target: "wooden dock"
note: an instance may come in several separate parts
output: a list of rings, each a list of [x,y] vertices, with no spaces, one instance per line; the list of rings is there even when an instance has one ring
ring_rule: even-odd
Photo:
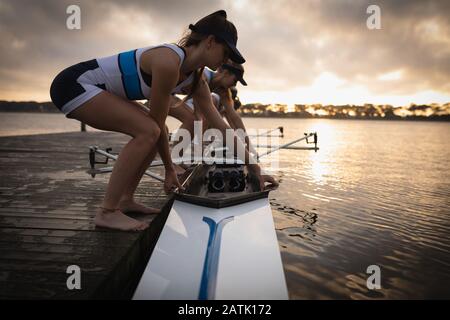
[[[89,169],[88,148],[92,144],[103,148],[112,147],[112,153],[118,153],[129,138],[124,135],[106,132],[74,132],[67,133],[9,137],[0,137],[0,299],[99,299],[106,298],[125,299],[130,298],[149,255],[150,240],[154,235],[153,227],[141,233],[102,230],[96,229],[93,223],[94,212],[101,202],[110,174],[97,175],[94,179],[85,172]],[[161,183],[144,176],[136,193],[136,199],[148,206],[161,207],[168,201]],[[81,289],[69,290],[65,282],[71,274],[65,273],[70,265],[78,265],[81,271]],[[155,215],[142,218],[149,222]]]

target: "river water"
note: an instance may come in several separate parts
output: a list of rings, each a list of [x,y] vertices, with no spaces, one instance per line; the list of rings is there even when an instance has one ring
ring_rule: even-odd
[[[244,118],[247,128],[272,128],[283,125],[286,136],[277,142],[282,143],[302,136],[304,132],[317,131],[320,151],[292,150],[280,150],[277,169],[266,165],[266,169],[281,181],[280,187],[270,194],[276,228],[290,296],[293,299],[393,299],[450,298],[450,124],[434,122],[376,121],[301,119]],[[79,130],[79,123],[54,114],[0,113],[0,136],[73,131]],[[368,277],[367,268],[374,265],[379,267],[381,288],[369,290],[366,283]],[[167,126],[172,129],[176,128],[178,121],[170,119]]]

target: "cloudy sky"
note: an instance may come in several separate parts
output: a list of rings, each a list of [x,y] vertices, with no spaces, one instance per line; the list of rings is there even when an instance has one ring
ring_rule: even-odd
[[[93,1],[57,0],[0,0],[0,100],[49,100],[49,87],[54,76],[65,67],[84,60],[114,54],[125,50],[167,42],[176,42],[187,29],[187,25],[218,9],[227,9],[229,19],[236,24],[239,35],[238,47],[247,59],[245,64],[248,87],[238,87],[242,102],[285,103],[311,103],[354,104],[369,103],[401,105],[412,103],[450,102],[450,1],[402,0],[331,0],[327,1],[311,0],[209,0],[162,1],[156,0],[97,0]],[[67,8],[71,3],[81,7],[81,30],[68,30],[66,26]],[[365,21],[371,16],[365,11],[373,3],[381,8],[381,30],[369,30]]]

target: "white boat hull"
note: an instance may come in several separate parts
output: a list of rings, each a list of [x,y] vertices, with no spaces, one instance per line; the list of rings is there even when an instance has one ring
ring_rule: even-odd
[[[217,209],[197,205],[176,200],[174,201],[166,222],[132,299],[162,299],[185,300],[208,299],[236,299],[240,300],[253,299],[288,299],[286,283],[271,210],[268,198],[262,198],[233,206]]]

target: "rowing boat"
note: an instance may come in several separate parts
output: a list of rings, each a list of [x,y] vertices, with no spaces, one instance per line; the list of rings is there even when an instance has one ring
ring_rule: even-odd
[[[208,299],[288,299],[288,292],[270,204],[268,197],[270,190],[260,190],[259,181],[249,173],[242,162],[234,159],[215,159],[215,163],[211,164],[210,153],[224,150],[211,147],[205,159],[187,158],[173,159],[173,163],[186,163],[194,165],[187,171],[182,183],[186,190],[173,193],[159,215],[152,222],[149,229],[151,236],[148,262],[145,267],[133,295],[133,299],[181,299],[185,300]],[[304,136],[282,145],[256,145],[257,149],[266,147],[267,151],[256,156],[257,160],[281,149],[306,150],[317,150],[317,133],[305,133]],[[96,174],[111,172],[112,167],[96,168],[96,164],[107,164],[109,160],[117,161],[117,155],[110,153],[111,149],[102,150],[96,146],[91,146],[89,154],[91,169],[87,171],[95,178]],[[147,169],[145,174],[159,181],[165,181],[162,177]],[[293,146],[304,139],[307,144],[314,143],[314,148]],[[161,166],[162,161],[154,161],[149,167]],[[267,135],[277,130],[283,134],[282,127],[263,133]],[[96,155],[104,156],[106,160],[98,161]]]
[[[201,164],[193,168],[185,182],[185,191],[173,194],[167,216],[147,265],[137,286],[133,299],[181,299],[185,300],[201,299],[287,299],[288,295],[282,263],[268,196],[270,190],[260,190],[258,181],[250,174],[242,164],[215,164],[211,165]]]

